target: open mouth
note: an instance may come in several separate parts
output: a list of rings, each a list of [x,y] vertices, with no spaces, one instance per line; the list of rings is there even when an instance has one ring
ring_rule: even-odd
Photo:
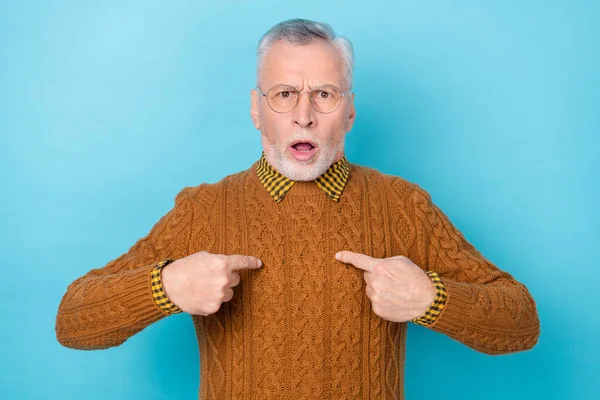
[[[297,141],[292,143],[290,147],[290,151],[296,160],[301,161],[307,161],[311,159],[315,154],[317,150],[316,143],[309,141]]]
[[[291,145],[296,151],[301,152],[306,152],[310,151],[314,148],[316,147],[312,142],[304,141],[298,141],[300,142],[296,142]]]

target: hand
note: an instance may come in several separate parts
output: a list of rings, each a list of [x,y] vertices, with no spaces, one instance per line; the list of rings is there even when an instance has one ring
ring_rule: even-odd
[[[206,316],[215,313],[219,310],[222,303],[231,300],[234,294],[232,288],[238,285],[240,281],[240,275],[235,271],[243,269],[256,269],[262,266],[262,262],[255,257],[242,255],[229,255],[213,254],[202,251],[177,260],[163,267],[161,274],[165,292],[169,299],[183,311],[190,314]]]
[[[428,275],[408,258],[404,256],[396,256],[383,259],[374,258],[367,255],[348,251],[341,251],[335,254],[337,260],[351,264],[365,271],[364,276],[366,283],[366,293],[371,301],[374,313],[384,319],[394,322],[405,322],[419,317],[424,314],[435,299],[436,289]]]

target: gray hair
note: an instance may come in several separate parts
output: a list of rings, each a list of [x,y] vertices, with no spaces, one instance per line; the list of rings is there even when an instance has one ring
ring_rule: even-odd
[[[349,89],[352,85],[352,77],[354,62],[354,52],[352,44],[347,38],[335,35],[330,25],[326,23],[313,21],[305,19],[290,19],[277,24],[264,34],[260,40],[257,49],[257,59],[256,86],[259,86],[260,73],[265,55],[271,46],[281,39],[293,44],[304,45],[311,44],[313,40],[318,39],[325,40],[335,47],[341,56],[344,70],[344,75]]]

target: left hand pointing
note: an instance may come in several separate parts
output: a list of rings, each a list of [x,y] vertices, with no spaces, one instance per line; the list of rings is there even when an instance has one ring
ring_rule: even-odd
[[[366,293],[371,301],[374,313],[384,319],[394,322],[406,322],[423,315],[435,299],[436,289],[430,277],[418,266],[405,256],[396,256],[383,259],[374,258],[368,255],[347,251],[336,252],[336,259],[342,262],[351,264],[365,271],[364,276],[366,283]]]

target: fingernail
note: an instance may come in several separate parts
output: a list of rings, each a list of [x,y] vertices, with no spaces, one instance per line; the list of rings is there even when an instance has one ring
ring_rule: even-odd
[[[340,260],[341,255],[340,254],[339,252],[335,254],[335,258],[339,260]]]

